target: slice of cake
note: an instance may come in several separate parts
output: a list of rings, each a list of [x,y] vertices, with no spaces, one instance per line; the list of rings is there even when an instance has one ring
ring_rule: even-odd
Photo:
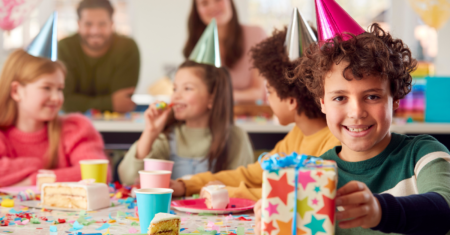
[[[151,222],[149,227],[148,230],[148,235],[178,235],[180,230],[180,217],[178,216],[166,213],[157,213]]]
[[[208,209],[225,209],[229,203],[229,195],[224,185],[209,185],[211,186],[206,186],[202,188],[201,193],[201,198],[205,198],[205,203]]]
[[[46,183],[42,185],[41,200],[42,206],[47,206],[63,208],[76,209],[91,211],[109,207],[110,205],[110,200],[108,186],[103,183],[92,183],[88,184],[84,183],[74,183]]]
[[[39,170],[37,176],[36,175],[37,189],[39,193],[41,190],[42,185],[45,183],[52,183],[56,182],[56,176],[53,171],[45,170]]]

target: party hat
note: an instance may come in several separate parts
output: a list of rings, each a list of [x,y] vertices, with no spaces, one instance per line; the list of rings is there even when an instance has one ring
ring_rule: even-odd
[[[332,38],[338,35],[342,36],[344,40],[348,40],[351,36],[344,34],[345,32],[355,34],[353,35],[358,35],[366,31],[343,9],[333,0],[315,0],[316,13],[319,41],[322,42]]]
[[[29,45],[26,50],[29,54],[38,57],[42,57],[50,59],[53,61],[57,61],[57,12],[54,12],[49,18],[41,29],[39,33],[33,40]]]
[[[304,19],[298,9],[294,7],[290,23],[287,31],[285,43],[286,51],[288,56],[291,61],[295,60],[301,56],[306,48],[311,44],[317,42],[317,39],[313,31],[309,25]]]
[[[198,63],[207,64],[212,65],[217,67],[221,67],[221,62],[219,46],[217,26],[214,18],[206,28],[196,45],[189,57],[189,59]]]

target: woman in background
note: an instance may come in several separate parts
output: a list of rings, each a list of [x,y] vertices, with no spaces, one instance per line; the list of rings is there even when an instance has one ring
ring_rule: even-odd
[[[249,49],[266,38],[266,34],[261,27],[254,26],[240,25],[235,5],[232,0],[192,0],[192,6],[188,21],[188,39],[185,45],[183,52],[186,59],[188,58],[206,27],[214,17],[217,23],[222,64],[227,67],[230,73],[232,81],[234,101],[239,103],[246,102],[253,102],[264,99],[264,80],[255,69],[251,67]]]

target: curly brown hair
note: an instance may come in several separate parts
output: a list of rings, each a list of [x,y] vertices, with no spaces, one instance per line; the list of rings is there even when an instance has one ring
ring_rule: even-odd
[[[352,37],[345,42],[340,35],[326,41],[321,44],[311,45],[306,51],[303,57],[300,65],[296,67],[289,79],[293,82],[302,81],[315,96],[317,103],[324,95],[324,79],[327,73],[330,71],[333,64],[338,64],[343,61],[350,62],[343,72],[343,77],[349,81],[353,79],[345,75],[350,71],[355,79],[359,80],[369,75],[376,76],[389,80],[391,94],[395,100],[402,99],[411,91],[412,79],[410,73],[416,69],[417,61],[412,57],[411,52],[406,44],[400,39],[394,39],[390,34],[385,32],[376,22],[370,26],[369,31],[359,35],[347,34]]]
[[[265,77],[268,83],[276,90],[278,96],[281,100],[291,97],[296,98],[298,104],[297,111],[298,115],[304,112],[308,118],[325,118],[325,116],[316,104],[313,95],[299,79],[294,83],[290,83],[286,78],[286,74],[300,64],[301,58],[292,62],[288,58],[284,44],[287,31],[286,27],[282,30],[274,30],[271,37],[268,38],[251,48],[250,52],[253,63],[253,67],[259,70],[260,74]]]

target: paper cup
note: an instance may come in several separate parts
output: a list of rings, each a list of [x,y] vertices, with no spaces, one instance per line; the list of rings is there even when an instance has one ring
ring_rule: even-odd
[[[152,171],[163,170],[172,171],[174,163],[173,161],[164,160],[154,159],[144,159],[144,170],[147,171]]]
[[[154,188],[169,188],[170,184],[171,175],[171,171],[139,171],[140,179],[140,183],[141,189]]]
[[[158,188],[153,188],[149,189],[142,189],[136,190],[137,203],[139,215],[139,219],[141,231],[142,234],[147,234],[149,226],[154,217],[158,213],[169,213],[170,211],[171,199],[173,191],[172,189]]]
[[[107,160],[102,159],[99,159],[95,160],[83,160],[79,161],[80,166],[81,170],[82,179],[84,180],[89,179],[93,179],[98,183],[107,183],[107,177],[108,165],[109,161]]]

